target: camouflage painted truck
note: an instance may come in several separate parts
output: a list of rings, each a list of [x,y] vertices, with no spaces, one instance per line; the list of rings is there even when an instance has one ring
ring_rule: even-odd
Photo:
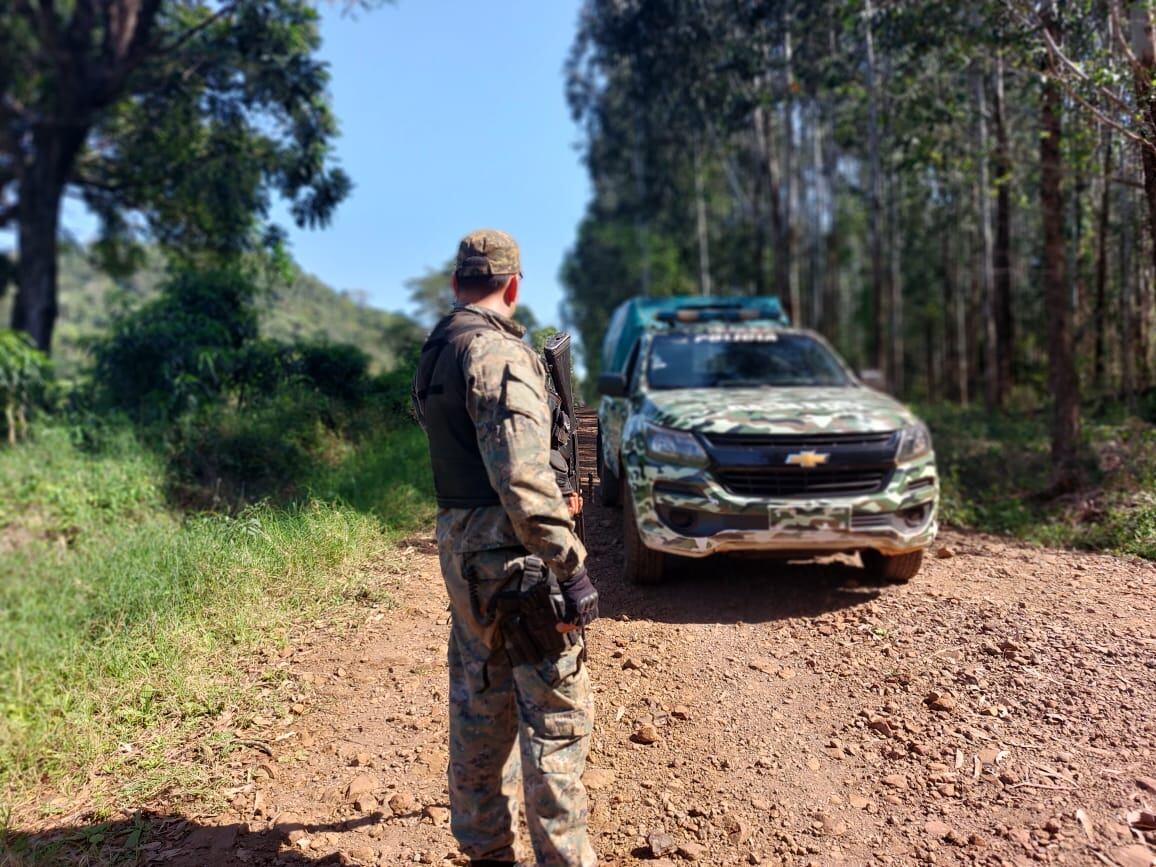
[[[598,442],[600,497],[605,505],[623,504],[626,578],[642,585],[661,582],[673,558],[699,558],[722,552],[752,552],[784,559],[857,552],[871,580],[904,582],[914,577],[937,532],[938,477],[929,429],[898,401],[864,384],[817,333],[790,327],[776,299],[634,298],[621,305],[612,316],[603,343]]]

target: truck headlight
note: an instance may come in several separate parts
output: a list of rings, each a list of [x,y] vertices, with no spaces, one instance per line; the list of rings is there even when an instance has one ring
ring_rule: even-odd
[[[903,429],[901,433],[900,443],[896,459],[900,462],[908,461],[924,456],[932,451],[932,442],[930,432],[925,424],[918,422]]]
[[[642,433],[646,451],[653,458],[679,463],[701,465],[708,463],[708,456],[693,433],[664,428],[645,422]]]

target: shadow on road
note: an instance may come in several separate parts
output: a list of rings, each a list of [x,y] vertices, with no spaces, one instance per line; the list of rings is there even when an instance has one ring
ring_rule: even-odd
[[[787,562],[726,555],[678,562],[661,585],[650,587],[631,586],[621,577],[621,551],[593,550],[588,565],[599,590],[601,615],[675,623],[760,623],[800,617],[813,617],[861,605],[879,597],[880,588],[862,586],[863,569],[843,562]]]
[[[304,823],[290,817],[266,830],[265,823],[206,825],[182,816],[142,812],[118,821],[94,821],[89,824],[63,825],[32,833],[10,831],[0,836],[0,867],[48,867],[52,865],[140,865],[163,864],[167,867],[252,867],[269,864],[290,867],[363,863],[354,855],[326,849],[307,851],[296,844],[297,839],[308,839],[314,834],[347,830],[381,821],[381,812],[334,823]],[[376,856],[364,864],[377,863]]]

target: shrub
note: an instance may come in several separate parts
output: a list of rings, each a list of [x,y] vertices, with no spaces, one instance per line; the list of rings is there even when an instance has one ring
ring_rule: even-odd
[[[27,335],[6,329],[0,331],[0,406],[3,410],[3,423],[7,442],[11,445],[28,436],[28,415],[33,405],[44,398],[50,379],[50,363],[46,356],[37,349]]]
[[[254,339],[244,344],[231,355],[229,366],[232,375],[236,402],[240,408],[259,403],[275,393],[296,376],[297,361],[292,347],[274,340]]]
[[[215,400],[234,383],[239,350],[257,337],[257,317],[253,305],[256,288],[238,269],[180,270],[162,287],[160,297],[114,321],[107,337],[94,343],[94,378],[106,402],[141,421],[170,420],[194,407]]]
[[[160,297],[114,322],[109,336],[95,344],[92,399],[79,415],[107,415],[109,409],[126,413],[142,430],[146,441],[161,449],[170,462],[170,491],[183,507],[232,509],[265,497],[288,503],[301,495],[320,468],[336,466],[359,443],[409,421],[409,362],[391,374],[371,377],[368,354],[355,346],[317,341],[285,343],[258,337],[253,302],[256,291],[251,280],[238,270],[179,271],[161,288]],[[77,426],[84,447],[94,447],[99,437],[85,425]],[[417,347],[406,346],[407,353],[416,357]]]
[[[315,342],[298,344],[295,348],[298,355],[301,375],[321,394],[341,400],[347,403],[354,403],[362,397],[368,382],[369,356],[353,345]]]
[[[943,405],[923,408],[922,413],[932,427],[942,482],[941,516],[945,523],[960,527],[1012,535],[1051,545],[1071,545],[1156,559],[1156,502],[1150,492],[1156,483],[1156,431],[1151,424],[1120,412],[1118,407],[1105,404],[1097,415],[1088,414],[1080,457],[1087,486],[1076,495],[1057,497],[1050,492],[1048,414],[1025,412],[998,414]]]

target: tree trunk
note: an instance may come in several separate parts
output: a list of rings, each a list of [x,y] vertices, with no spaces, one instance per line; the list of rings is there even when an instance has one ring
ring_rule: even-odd
[[[1136,279],[1138,307],[1135,323],[1136,328],[1135,341],[1137,352],[1137,387],[1140,392],[1146,392],[1152,387],[1151,352],[1151,330],[1153,306],[1153,267],[1151,250],[1147,256],[1136,256],[1138,274]],[[1148,243],[1153,244],[1150,238]]]
[[[821,257],[823,181],[821,172],[823,129],[821,111],[816,103],[807,124],[805,124],[807,163],[804,169],[804,176],[808,179],[810,188],[806,195],[807,239],[806,249],[808,266],[805,297],[808,314],[807,321],[814,327],[821,329],[824,313],[822,290],[823,282],[823,261]]]
[[[764,173],[761,169],[762,159],[763,137],[760,130],[761,116],[757,108],[752,115],[750,136],[752,141],[752,149],[756,156],[751,193],[751,217],[753,225],[753,261],[754,279],[753,292],[755,296],[769,295],[767,281],[767,219],[763,212],[763,200],[762,189],[765,183]]]
[[[940,254],[942,272],[944,332],[944,379],[959,404],[965,407],[969,404],[966,338],[966,321],[964,295],[956,270],[957,255],[953,247],[954,233],[946,228],[939,233],[941,247]],[[951,208],[948,220],[949,227],[956,224],[956,208]]]
[[[823,319],[820,323],[821,332],[844,350],[848,349],[847,330],[844,325],[848,316],[847,305],[842,302],[839,223],[838,216],[838,164],[839,152],[836,137],[834,104],[830,95],[825,95],[817,101],[819,116],[817,120],[823,193],[816,208],[818,215],[816,233],[822,240],[823,279],[820,291],[823,298]],[[839,45],[834,14],[828,17],[827,43],[830,56],[837,56]]]
[[[965,301],[965,311],[968,359],[968,366],[970,374],[969,391],[973,398],[980,398],[983,392],[983,369],[984,361],[983,344],[981,337],[983,330],[982,314],[983,306],[983,289],[978,270],[975,266],[980,254],[976,249],[973,238],[969,237],[969,255],[965,260],[968,269],[966,279],[968,292]]]
[[[993,256],[994,270],[993,301],[995,324],[996,352],[998,367],[996,403],[1001,407],[1005,403],[1014,380],[1014,323],[1011,294],[1012,276],[1010,251],[1011,245],[1011,161],[1009,137],[1006,120],[1006,105],[1004,93],[1004,69],[1002,55],[997,55],[994,76],[992,112],[996,142],[993,164],[997,192],[995,242]]]
[[[905,336],[901,253],[902,249],[899,236],[902,182],[897,173],[892,173],[888,185],[887,219],[889,268],[888,283],[888,329],[889,333],[888,368],[888,377],[892,393],[902,395],[906,392],[905,372]]]
[[[1152,11],[1149,2],[1134,2],[1131,6],[1131,41],[1135,60],[1133,78],[1137,106],[1143,118],[1145,146],[1140,147],[1147,207],[1150,263],[1156,264],[1156,90],[1153,86],[1153,79],[1156,74],[1156,40],[1153,29]],[[1150,295],[1142,282],[1138,288],[1139,314],[1136,321],[1137,339],[1135,347],[1139,384],[1144,388],[1150,383],[1147,335],[1151,313]]]
[[[988,116],[985,71],[981,68],[976,70],[973,81],[976,101],[978,162],[977,195],[979,229],[981,244],[981,317],[983,340],[983,364],[985,405],[990,412],[999,404],[999,371],[995,305],[995,269],[990,190]]]
[[[1122,191],[1119,240],[1120,319],[1119,326],[1121,369],[1121,387],[1126,405],[1131,413],[1136,409],[1136,391],[1135,358],[1132,321],[1134,317],[1134,290],[1132,256],[1135,243],[1134,227],[1135,221],[1135,206],[1133,194],[1126,186]],[[1129,170],[1126,150],[1121,151],[1121,174]]]
[[[781,191],[781,173],[770,113],[759,107],[754,110],[753,121],[756,134],[756,145],[764,171],[767,190],[767,207],[770,219],[770,233],[775,245],[773,290],[786,304],[790,303],[786,265],[787,261],[783,241],[785,237],[784,220]]]
[[[829,339],[841,341],[844,336],[840,284],[838,204],[838,146],[835,140],[833,114],[828,105],[824,104],[824,116],[820,122],[820,128],[825,130],[821,146],[824,195],[822,201],[826,212],[825,221],[819,220],[823,230],[823,282],[821,291],[823,296],[823,318],[819,327]]]
[[[755,191],[754,205],[752,209],[753,231],[753,242],[754,246],[753,259],[754,278],[753,293],[758,296],[768,295],[766,256],[767,245],[766,228],[766,221],[761,211],[758,188],[762,185],[758,184]]]
[[[1047,342],[1049,357],[1049,386],[1054,400],[1052,435],[1053,489],[1058,493],[1072,490],[1078,482],[1077,449],[1079,433],[1079,393],[1072,346],[1072,313],[1067,293],[1065,266],[1063,174],[1062,151],[1062,123],[1063,95],[1056,79],[1055,60],[1050,57],[1045,62],[1046,80],[1042,88],[1040,153],[1041,167],[1040,189],[1044,253],[1044,297],[1047,320]],[[1053,4],[1048,2],[1042,16],[1044,24],[1057,44],[1061,43],[1061,30]]]
[[[924,342],[925,390],[926,400],[938,403],[943,401],[944,396],[941,392],[942,350],[943,340],[938,332],[939,322],[935,316],[930,313],[932,307],[928,304],[923,315],[924,325],[922,329]]]
[[[797,168],[798,156],[795,141],[795,101],[793,97],[793,46],[790,28],[790,13],[786,13],[784,24],[783,51],[784,55],[783,131],[782,138],[783,174],[786,188],[784,192],[784,231],[781,254],[784,258],[784,273],[786,281],[786,293],[793,323],[799,326],[807,324],[801,302],[798,245],[799,193],[799,178]]]
[[[646,215],[646,189],[645,162],[642,150],[642,127],[639,108],[635,108],[631,156],[637,200],[636,205],[635,228],[639,254],[641,261],[639,281],[639,291],[642,296],[649,297],[651,289],[651,264],[649,227]]]
[[[62,190],[41,189],[38,193],[38,183],[30,182],[21,185],[22,208],[18,234],[19,258],[17,269],[17,290],[11,312],[11,328],[28,333],[39,349],[46,353],[50,352],[54,328],[58,311],[57,294],[57,270],[58,240],[57,236]]]
[[[57,312],[58,229],[65,181],[88,130],[76,127],[39,127],[32,134],[32,156],[19,183],[17,290],[11,313],[11,328],[29,334],[39,349],[46,353],[50,352]]]
[[[1113,159],[1112,131],[1105,126],[1102,131],[1103,167],[1100,195],[1100,206],[1098,218],[1095,283],[1095,304],[1093,316],[1094,336],[1093,367],[1096,389],[1101,395],[1107,391],[1106,333],[1107,329],[1107,281],[1108,271],[1107,252],[1108,236],[1110,229],[1111,175]]]
[[[712,285],[710,263],[708,225],[705,189],[704,171],[700,145],[696,142],[693,150],[697,239],[699,259],[699,286],[701,295],[709,297],[712,293]]]
[[[882,202],[878,107],[878,86],[873,29],[874,5],[873,0],[864,0],[865,42],[868,107],[868,149],[869,167],[868,224],[872,306],[871,362],[879,370],[886,370],[886,348],[885,331],[887,322],[885,262],[883,248],[883,206]]]

